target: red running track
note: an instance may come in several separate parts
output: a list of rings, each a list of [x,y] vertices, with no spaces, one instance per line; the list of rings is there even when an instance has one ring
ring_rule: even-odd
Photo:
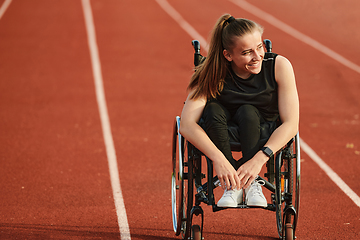
[[[81,0],[13,0],[0,20],[0,134],[0,170],[0,239],[121,239],[111,186],[107,159],[96,96]],[[186,94],[185,90],[192,71],[193,51],[190,44],[192,39],[155,1],[143,0],[126,1],[112,0],[105,1],[91,0],[107,104],[118,164],[121,186],[132,239],[179,239],[172,231],[170,193],[170,164],[172,127],[175,116],[180,114]],[[360,168],[360,82],[358,73],[289,35],[229,1],[169,0],[170,4],[205,38],[220,15],[228,12],[235,16],[253,19],[265,27],[264,37],[273,40],[274,51],[290,59],[295,69],[301,105],[300,136],[348,185],[359,196],[360,188],[357,178]],[[325,5],[308,0],[298,1],[279,0],[275,1],[259,0],[251,3],[340,54],[355,64],[360,65],[360,33],[357,29],[360,23],[358,12],[360,3],[348,0],[340,1],[328,0]],[[360,211],[358,206],[334,184],[312,159],[302,152],[302,180],[301,207],[297,239],[358,239],[360,235]],[[258,209],[212,213],[210,207],[203,206],[205,212],[204,239],[277,239],[275,214]]]

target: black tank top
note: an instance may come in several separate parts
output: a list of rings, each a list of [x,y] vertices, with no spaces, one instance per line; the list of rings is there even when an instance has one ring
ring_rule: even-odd
[[[277,54],[273,53],[265,53],[264,59],[262,64],[262,68],[259,74],[253,75],[247,79],[243,79],[239,77],[231,70],[225,79],[224,87],[217,99],[230,113],[233,116],[239,107],[245,104],[249,104],[255,106],[263,116],[266,121],[274,121],[279,117],[278,104],[278,100],[277,85],[274,72],[275,60]]]

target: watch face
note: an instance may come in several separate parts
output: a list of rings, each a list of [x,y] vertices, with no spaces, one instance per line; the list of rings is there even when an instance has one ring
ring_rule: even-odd
[[[273,153],[272,154],[272,150],[267,147],[265,147],[262,149],[265,154],[269,157],[271,157]]]

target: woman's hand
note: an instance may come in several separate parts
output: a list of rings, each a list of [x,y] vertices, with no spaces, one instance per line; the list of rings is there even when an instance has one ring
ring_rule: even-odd
[[[207,101],[206,98],[199,98],[195,100],[190,97],[193,93],[190,93],[186,101],[182,112],[180,128],[180,133],[190,142],[206,156],[213,161],[214,168],[217,175],[220,181],[222,187],[230,189],[230,187],[240,189],[240,181],[237,173],[233,166],[229,162],[224,155],[215,145],[210,139],[203,129],[197,124],[202,115],[205,106]]]
[[[229,190],[230,188],[235,189],[235,188],[240,189],[241,189],[241,183],[238,175],[234,168],[225,157],[225,160],[221,161],[213,161],[214,168],[223,189],[227,188]]]
[[[261,151],[259,151],[254,157],[242,165],[237,171],[237,173],[241,182],[241,187],[247,188],[256,178],[259,174],[263,166],[269,158]]]

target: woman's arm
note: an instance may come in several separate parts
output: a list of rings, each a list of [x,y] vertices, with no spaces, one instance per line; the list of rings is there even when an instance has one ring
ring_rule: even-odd
[[[183,136],[210,159],[213,161],[214,168],[220,181],[223,188],[227,187],[229,189],[231,185],[231,187],[240,189],[240,181],[238,176],[233,166],[229,162],[223,154],[214,144],[202,128],[198,124],[203,112],[206,102],[206,98],[200,98],[195,100],[189,98],[192,94],[191,91],[186,101],[181,115],[180,132]]]
[[[299,119],[299,102],[294,73],[291,63],[283,56],[277,56],[275,63],[275,76],[278,86],[278,104],[279,112],[282,124],[274,131],[267,142],[264,146],[270,148],[275,153],[283,147],[291,138],[295,136],[298,131]],[[240,180],[244,183],[246,183],[244,187],[247,188],[260,172],[263,166],[269,158],[260,150],[253,158],[239,168],[237,172],[238,172]]]

